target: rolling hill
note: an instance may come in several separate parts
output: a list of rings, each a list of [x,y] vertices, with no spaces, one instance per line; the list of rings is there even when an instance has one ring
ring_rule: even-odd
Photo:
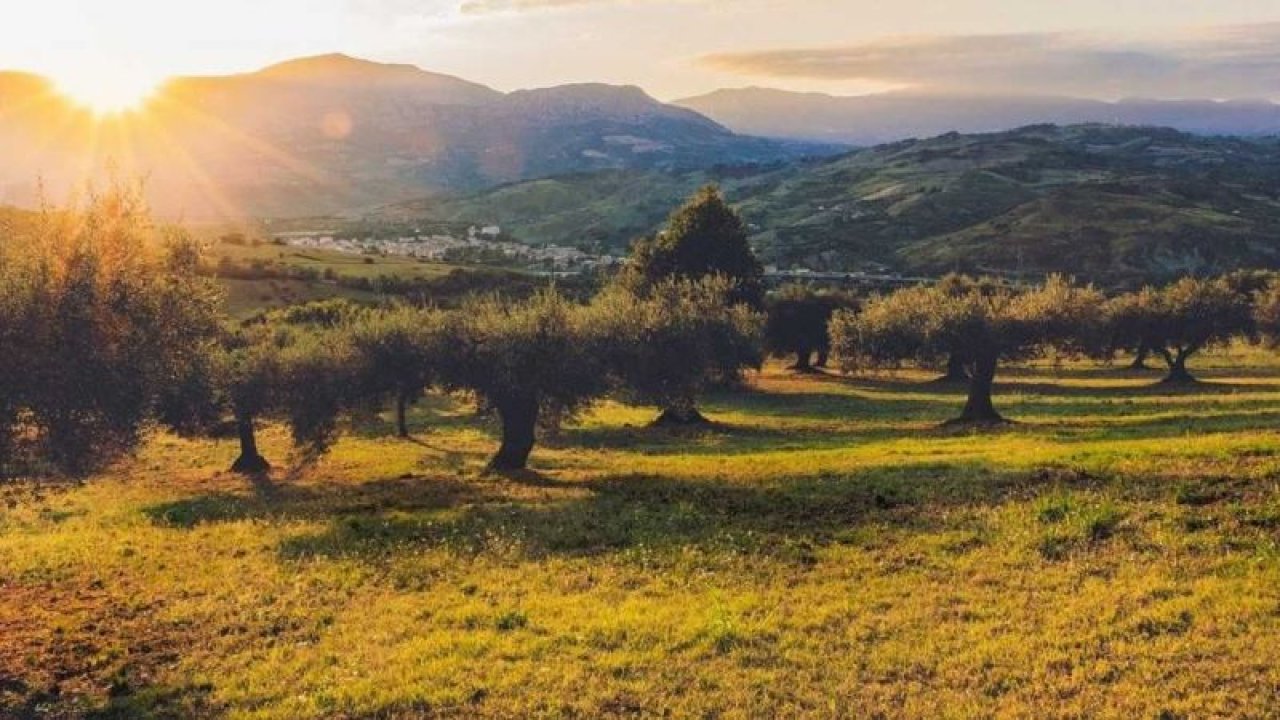
[[[477,190],[508,182],[571,172],[613,169],[680,170],[722,164],[765,162],[833,151],[830,145],[741,136],[690,110],[660,103],[637,88],[590,84],[503,93],[464,80],[403,65],[380,64],[336,54],[289,61],[240,76],[177,78],[168,82],[138,112],[98,119],[60,95],[48,80],[24,73],[0,73],[0,203],[34,204],[39,180],[58,199],[84,177],[101,177],[108,165],[125,175],[147,175],[154,208],[164,215],[197,218],[301,215],[349,210],[435,193]]]
[[[383,209],[379,216],[448,218],[455,221],[496,222],[526,242],[625,246],[634,236],[659,229],[668,211],[700,184],[717,182],[745,216],[757,251],[769,262],[820,269],[850,270],[881,264],[903,271],[937,273],[953,270],[1005,272],[1069,272],[1106,281],[1216,271],[1242,266],[1280,267],[1280,140],[1201,137],[1168,129],[1083,125],[1066,127],[1034,126],[993,134],[952,134],[885,145],[831,158],[775,166],[668,173],[640,170],[574,175],[513,184],[462,198],[424,200]]]

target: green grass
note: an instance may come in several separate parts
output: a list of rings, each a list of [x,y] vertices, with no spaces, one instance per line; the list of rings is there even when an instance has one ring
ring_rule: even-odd
[[[375,278],[382,275],[406,279],[442,277],[460,266],[435,262],[424,262],[411,258],[399,256],[370,256],[317,249],[285,246],[272,244],[250,245],[230,245],[222,243],[215,246],[210,257],[215,262],[222,256],[241,263],[257,260],[323,272],[329,269],[339,276]]]
[[[319,281],[272,279],[258,279],[254,280],[221,278],[217,281],[225,293],[226,312],[232,318],[243,319],[265,311],[286,307],[298,304],[341,297],[363,302],[371,302],[377,299],[377,294]]]
[[[797,378],[771,367],[742,393],[713,398],[703,408],[722,424],[713,431],[685,435],[646,428],[653,410],[606,403],[535,450],[533,474],[515,481],[480,476],[494,432],[465,402],[437,398],[415,412],[415,441],[399,441],[378,421],[355,427],[319,465],[279,470],[270,482],[252,483],[222,472],[235,454],[232,442],[193,442],[157,435],[133,460],[87,483],[10,483],[0,494],[0,716],[50,712],[101,717],[221,715],[246,718],[409,717],[1267,717],[1280,683],[1280,366],[1260,352],[1201,361],[1206,384],[1186,391],[1148,388],[1153,377],[1104,368],[1030,369],[1004,372],[997,405],[1019,423],[988,435],[937,428],[961,403],[959,391],[922,383],[922,372],[875,379]],[[285,465],[285,434],[272,428],[263,440],[269,456]]]

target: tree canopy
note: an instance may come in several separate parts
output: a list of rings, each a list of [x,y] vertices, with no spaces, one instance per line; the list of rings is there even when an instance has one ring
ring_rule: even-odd
[[[449,355],[441,362],[440,381],[445,388],[473,391],[485,407],[496,412],[502,426],[501,446],[488,465],[491,470],[503,472],[524,469],[536,439],[536,428],[541,411],[551,408],[571,412],[608,390],[608,376],[599,363],[598,338],[591,333],[584,309],[553,290],[542,291],[524,303],[509,303],[493,297],[473,301],[451,317],[449,328]]]
[[[672,278],[696,280],[717,274],[729,278],[733,284],[730,300],[761,308],[763,301],[763,267],[752,251],[742,219],[726,202],[719,190],[712,185],[701,189],[670,216],[665,229],[656,235],[640,239],[633,246],[631,261],[621,277],[622,283],[634,292],[641,294],[657,284]]]
[[[397,432],[402,437],[408,437],[407,408],[419,400],[440,374],[440,364],[447,353],[445,330],[449,327],[443,312],[406,307],[397,307],[368,313],[350,323],[349,338],[359,366],[360,385],[359,391],[367,403],[381,406],[389,401],[394,405]]]
[[[592,303],[606,371],[614,376],[628,399],[662,408],[657,424],[686,425],[705,421],[697,409],[697,398],[711,387],[737,383],[744,368],[758,367],[763,360],[761,350],[762,316],[744,305],[726,303],[726,296],[733,291],[733,284],[724,277],[710,277],[695,281],[673,279],[655,285],[646,297],[638,297],[624,290],[614,289]]]

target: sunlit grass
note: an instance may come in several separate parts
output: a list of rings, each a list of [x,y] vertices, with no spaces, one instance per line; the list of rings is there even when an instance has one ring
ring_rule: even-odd
[[[535,476],[512,481],[479,476],[494,432],[465,403],[434,399],[415,412],[415,442],[397,441],[380,422],[355,427],[324,461],[256,484],[222,472],[236,453],[232,441],[196,442],[158,436],[121,469],[83,484],[4,486],[0,519],[0,679],[0,709],[19,713],[41,707],[121,716],[226,714],[233,717],[600,716],[744,717],[1265,716],[1280,684],[1280,437],[1280,368],[1263,352],[1239,350],[1200,362],[1207,385],[1187,390],[1150,388],[1155,376],[1077,365],[1004,372],[996,404],[1018,424],[990,434],[938,429],[960,407],[961,390],[931,385],[920,371],[870,379],[794,377],[772,367],[739,393],[710,398],[704,408],[721,426],[686,435],[649,429],[654,410],[605,403],[535,449]],[[283,465],[289,453],[282,431],[263,437],[265,453]]]

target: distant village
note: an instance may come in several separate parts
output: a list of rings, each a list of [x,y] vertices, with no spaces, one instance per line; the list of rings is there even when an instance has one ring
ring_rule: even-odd
[[[462,238],[449,235],[415,235],[390,238],[350,238],[320,231],[276,232],[273,239],[293,247],[312,248],[353,254],[397,256],[437,262],[498,264],[518,266],[537,271],[564,273],[577,273],[607,268],[624,263],[625,257],[609,254],[593,255],[575,247],[556,245],[533,246],[505,239],[500,226],[471,226]]]
[[[418,234],[387,238],[370,237],[360,238],[345,237],[329,231],[299,231],[274,233],[273,239],[288,246],[364,255],[396,256],[436,262],[493,264],[521,268],[540,274],[568,276],[608,269],[624,264],[628,259],[623,255],[593,254],[576,247],[554,244],[530,245],[504,238],[501,225],[469,226],[464,237],[438,234]],[[852,271],[816,270],[804,267],[785,268],[770,264],[764,266],[765,277],[780,281],[795,280],[877,285],[895,285],[919,282],[925,278],[905,277],[882,265],[867,262],[862,270]]]

